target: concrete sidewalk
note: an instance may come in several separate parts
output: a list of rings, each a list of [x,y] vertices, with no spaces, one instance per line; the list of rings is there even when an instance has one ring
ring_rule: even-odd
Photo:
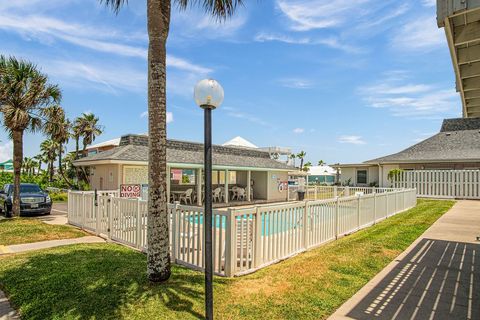
[[[332,320],[357,319],[361,320],[376,319],[480,319],[480,242],[476,240],[480,233],[480,201],[471,201],[463,200],[458,202],[407,249],[337,310],[329,319]]]
[[[12,245],[8,246],[0,246],[0,255],[5,254],[17,253],[35,250],[50,248],[61,246],[74,244],[93,243],[103,243],[106,241],[100,237],[92,236],[87,236],[83,237],[70,239],[54,240],[37,242],[25,244]]]

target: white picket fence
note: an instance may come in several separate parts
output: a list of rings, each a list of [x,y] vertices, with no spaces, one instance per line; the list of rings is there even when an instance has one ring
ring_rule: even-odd
[[[369,194],[377,193],[392,192],[402,188],[389,188],[367,187],[336,186],[321,186],[309,185],[304,188],[306,200],[318,200],[331,199],[337,197],[348,197],[354,195],[358,193]],[[288,190],[288,200],[293,201],[297,199],[298,185],[290,185]]]
[[[302,252],[374,224],[378,221],[408,209],[416,205],[416,191],[412,189],[402,189],[389,192],[376,193],[323,200],[295,202],[256,206],[245,208],[213,209],[213,247],[214,273],[223,276],[236,276],[249,273]],[[95,195],[91,193],[77,192],[69,192],[68,209],[68,218],[70,223],[110,239],[146,251],[147,237],[147,202],[143,200],[120,198],[109,195],[99,195],[95,203]],[[204,267],[204,237],[203,208],[176,204],[167,205],[171,220],[170,231],[171,255],[174,262],[199,270]]]
[[[417,195],[422,197],[447,198],[480,199],[480,170],[417,170],[413,171],[402,171],[392,184],[399,188],[417,188]]]

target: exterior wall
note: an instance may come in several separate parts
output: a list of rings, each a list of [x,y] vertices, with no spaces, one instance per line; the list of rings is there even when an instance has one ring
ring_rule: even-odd
[[[268,174],[268,189],[267,199],[270,201],[286,201],[287,199],[287,192],[286,190],[282,191],[279,191],[278,184],[282,181],[288,181],[288,174],[287,172],[275,171],[269,171]]]
[[[399,167],[399,165],[382,165],[380,175],[381,175],[380,180],[381,181],[379,184],[380,187],[391,187],[392,185],[392,184],[388,179],[388,174],[391,170],[400,168]]]
[[[97,189],[98,190],[114,190],[118,189],[121,182],[121,178],[119,173],[119,169],[120,165],[116,164],[105,164],[103,165],[90,166],[90,170],[91,174],[90,179],[90,185],[93,190]]]
[[[139,166],[123,165],[123,171],[122,169],[123,174],[122,183],[127,184],[148,184],[148,166]]]
[[[379,172],[378,166],[373,165],[371,166],[345,167],[341,167],[341,175],[340,180],[342,184],[346,183],[350,178],[350,184],[358,186],[368,186],[372,183],[377,183],[382,186],[381,178]],[[357,170],[367,170],[367,184],[357,184]]]
[[[251,177],[254,183],[253,189],[253,193],[254,199],[264,199],[264,200],[268,199],[268,176],[267,172],[263,171],[252,171],[251,173]]]

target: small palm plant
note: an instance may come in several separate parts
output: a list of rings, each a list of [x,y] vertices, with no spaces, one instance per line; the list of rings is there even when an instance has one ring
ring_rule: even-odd
[[[58,103],[61,98],[61,92],[58,86],[50,84],[47,76],[40,72],[35,65],[30,62],[10,57],[0,56],[0,110],[3,115],[3,124],[13,141],[14,190],[12,212],[13,216],[18,216],[20,213],[20,179],[23,157],[23,136],[25,131],[36,132],[42,128],[42,121],[40,115],[42,109],[54,103]]]

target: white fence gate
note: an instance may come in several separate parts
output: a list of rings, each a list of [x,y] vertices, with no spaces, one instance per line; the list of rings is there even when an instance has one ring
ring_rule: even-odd
[[[404,171],[400,172],[393,186],[400,188],[417,188],[417,196],[439,198],[452,198],[475,199],[480,199],[480,170],[417,170],[413,171]]]
[[[212,222],[214,271],[217,275],[232,276],[246,274],[294,255],[374,224],[378,221],[408,209],[416,205],[416,192],[413,188],[330,199],[266,205],[242,208],[214,209]],[[69,192],[68,203],[68,215],[69,223],[91,231],[114,241],[145,250],[147,245],[147,202],[142,200],[121,198],[110,195],[99,195],[95,197],[94,193]],[[196,269],[202,269],[204,265],[203,255],[204,241],[204,222],[203,208],[176,204],[168,204],[168,213],[170,217],[170,239],[172,261]]]

